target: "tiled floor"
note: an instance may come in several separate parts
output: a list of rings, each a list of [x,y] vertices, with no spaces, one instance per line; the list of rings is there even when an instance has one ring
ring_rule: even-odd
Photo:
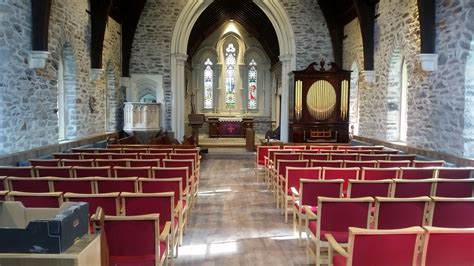
[[[201,182],[199,191],[198,202],[192,211],[189,227],[184,239],[183,245],[179,250],[179,257],[175,261],[175,265],[271,265],[302,265],[306,263],[305,248],[297,246],[297,241],[294,236],[291,222],[285,225],[283,217],[276,208],[272,194],[262,182],[256,182],[253,168],[254,162],[250,153],[246,158],[230,159],[216,159],[216,155],[202,161],[201,172]]]

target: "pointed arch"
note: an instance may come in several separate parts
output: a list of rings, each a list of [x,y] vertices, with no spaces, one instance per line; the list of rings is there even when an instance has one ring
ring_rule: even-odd
[[[174,28],[171,44],[171,66],[172,108],[172,129],[175,133],[176,138],[181,139],[185,132],[185,66],[185,62],[187,58],[187,47],[190,34],[194,24],[203,11],[212,3],[212,0],[189,0],[180,14]],[[286,74],[295,69],[296,63],[296,45],[293,30],[289,22],[289,18],[279,0],[253,0],[264,12],[271,22],[277,34],[280,50],[280,60],[282,63],[282,98],[281,135],[282,141],[288,141],[288,77]]]

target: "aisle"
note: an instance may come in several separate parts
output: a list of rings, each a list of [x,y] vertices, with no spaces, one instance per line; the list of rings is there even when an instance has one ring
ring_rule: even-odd
[[[276,208],[272,195],[261,182],[257,183],[254,176],[252,157],[248,156],[239,159],[232,155],[233,159],[207,159],[202,161],[200,190],[197,203],[191,214],[192,218],[182,246],[179,251],[179,258],[175,260],[175,265],[273,265],[298,265],[305,264],[305,248],[297,246],[297,241],[294,237],[291,223],[285,224],[283,217]]]

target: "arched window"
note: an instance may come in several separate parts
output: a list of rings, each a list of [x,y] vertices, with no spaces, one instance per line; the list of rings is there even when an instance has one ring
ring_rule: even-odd
[[[248,85],[249,83],[248,90],[248,108],[249,110],[253,110],[257,109],[257,71],[256,66],[257,64],[254,59],[252,59],[249,65],[250,66],[248,74]]]
[[[407,92],[408,88],[407,69],[406,60],[404,59],[403,58],[401,66],[400,85],[400,122],[399,131],[400,129],[399,135],[400,141],[405,142],[406,142],[407,138]]]
[[[62,140],[66,139],[66,116],[65,99],[65,95],[64,72],[64,65],[62,59],[60,59],[58,63],[58,71],[57,73],[58,77],[57,88],[58,86],[57,107],[58,129],[58,140]]]
[[[204,72],[204,108],[207,109],[212,109],[213,107],[213,71],[212,67],[213,63],[212,62],[208,57],[204,64],[205,65]]]
[[[229,108],[234,108],[235,106],[236,101],[235,96],[235,82],[236,60],[236,50],[233,44],[231,42],[227,47],[225,51],[226,51],[225,55],[226,73],[225,81],[226,92],[225,99],[226,107]]]

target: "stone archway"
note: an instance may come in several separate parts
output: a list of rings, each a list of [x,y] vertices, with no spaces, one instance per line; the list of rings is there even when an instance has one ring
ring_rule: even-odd
[[[171,64],[172,106],[172,129],[175,133],[175,137],[180,141],[185,133],[185,91],[186,87],[185,76],[185,62],[187,59],[187,47],[190,34],[194,24],[203,11],[212,3],[212,0],[189,0],[180,14],[174,28],[171,45]],[[281,123],[281,141],[288,141],[288,100],[289,96],[288,91],[288,77],[286,74],[295,69],[296,65],[296,45],[293,30],[289,22],[290,21],[283,7],[278,0],[253,0],[259,6],[267,16],[275,29],[278,38],[280,50],[280,60],[282,64],[282,89],[281,94],[282,98]]]

